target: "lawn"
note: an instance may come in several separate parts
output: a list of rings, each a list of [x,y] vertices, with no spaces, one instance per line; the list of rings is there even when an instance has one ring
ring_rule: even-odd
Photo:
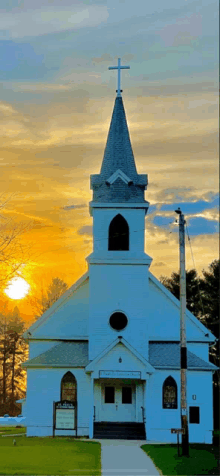
[[[101,445],[97,442],[83,441],[65,437],[57,437],[53,439],[49,437],[43,438],[27,438],[24,436],[12,437],[0,437],[0,475],[60,475],[97,476],[101,474]],[[14,438],[16,441],[16,446],[13,445]]]
[[[169,445],[144,445],[141,447],[152,459],[156,467],[160,470],[164,476],[173,475],[197,475],[219,475],[220,473],[218,468],[219,450],[217,446],[202,444],[190,444],[189,451],[189,457],[178,457],[177,452],[177,445]],[[180,455],[182,451],[180,447]]]

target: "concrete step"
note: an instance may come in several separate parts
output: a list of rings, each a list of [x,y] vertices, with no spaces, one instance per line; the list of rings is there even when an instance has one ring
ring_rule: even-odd
[[[121,423],[113,422],[94,422],[94,438],[99,439],[137,439],[144,440],[146,439],[145,428],[143,423],[129,422],[119,422]]]

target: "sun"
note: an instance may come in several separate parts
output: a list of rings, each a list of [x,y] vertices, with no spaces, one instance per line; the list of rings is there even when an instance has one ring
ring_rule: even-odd
[[[25,297],[28,293],[30,288],[30,286],[23,278],[19,277],[15,277],[9,282],[7,288],[6,286],[5,292],[9,298],[14,299],[21,299]]]

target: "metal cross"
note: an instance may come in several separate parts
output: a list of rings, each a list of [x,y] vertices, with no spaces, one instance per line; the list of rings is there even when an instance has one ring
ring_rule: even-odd
[[[113,66],[108,68],[110,70],[116,70],[114,69],[118,70],[118,87],[116,91],[117,92],[117,96],[120,97],[121,95],[122,90],[120,88],[120,70],[123,69],[130,69],[130,66],[121,66],[121,60],[122,59],[118,58],[118,64],[117,66]]]

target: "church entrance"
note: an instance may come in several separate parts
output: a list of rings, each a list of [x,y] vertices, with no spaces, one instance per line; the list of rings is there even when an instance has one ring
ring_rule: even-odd
[[[127,384],[120,382],[113,381],[109,383],[102,383],[101,388],[101,396],[100,421],[119,422],[134,422],[136,419],[136,384]]]

